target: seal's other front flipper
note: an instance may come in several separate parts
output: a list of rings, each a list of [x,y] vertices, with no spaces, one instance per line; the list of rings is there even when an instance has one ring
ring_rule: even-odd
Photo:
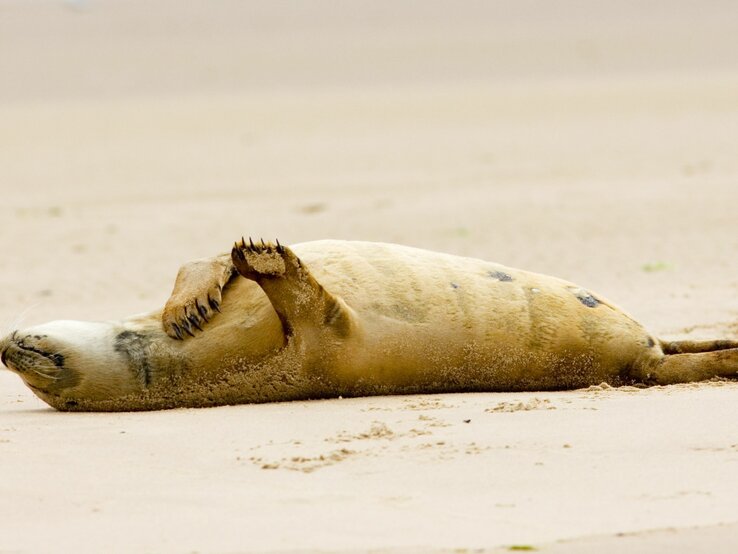
[[[279,243],[246,241],[242,239],[241,243],[235,243],[231,254],[233,263],[239,274],[258,283],[265,292],[282,322],[285,334],[289,336],[329,330],[340,336],[347,336],[351,330],[353,319],[351,310],[342,299],[326,291],[289,247],[284,246]]]

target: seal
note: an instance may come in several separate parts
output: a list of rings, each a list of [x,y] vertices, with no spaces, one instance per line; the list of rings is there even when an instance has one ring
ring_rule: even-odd
[[[0,357],[43,401],[60,410],[142,410],[364,395],[480,391],[529,391],[570,389],[596,384],[669,384],[738,376],[738,341],[668,342],[657,340],[629,315],[603,297],[564,280],[483,261],[390,244],[325,240],[288,246],[242,239],[226,254],[185,264],[179,271],[171,297],[162,310],[113,322],[58,321],[14,332],[0,341]]]

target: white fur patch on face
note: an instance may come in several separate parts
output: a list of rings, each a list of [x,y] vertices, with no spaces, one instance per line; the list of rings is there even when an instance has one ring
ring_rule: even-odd
[[[110,323],[102,322],[89,322],[65,320],[58,320],[17,332],[18,336],[28,335],[41,337],[43,343],[56,345],[61,354],[69,353],[84,359],[85,365],[93,365],[110,364],[115,355],[114,342],[116,327]]]

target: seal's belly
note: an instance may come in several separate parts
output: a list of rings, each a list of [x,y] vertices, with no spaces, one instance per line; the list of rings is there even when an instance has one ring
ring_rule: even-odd
[[[438,379],[445,372],[459,369],[525,373],[531,378],[547,378],[558,364],[568,364],[567,371],[570,375],[574,363],[608,373],[619,370],[648,345],[650,337],[637,322],[606,300],[564,280],[483,261],[403,247],[399,248],[367,243],[340,243],[312,258],[310,250],[300,253],[318,279],[331,292],[341,296],[357,313],[365,332],[357,338],[351,364],[345,371],[364,378],[369,374],[385,382],[393,376],[415,382],[420,373]]]

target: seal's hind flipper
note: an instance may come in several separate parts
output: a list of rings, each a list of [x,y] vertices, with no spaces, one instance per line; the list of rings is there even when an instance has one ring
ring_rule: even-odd
[[[718,350],[691,353],[667,354],[656,364],[645,369],[645,374],[641,376],[642,381],[651,384],[666,385],[702,381],[717,377],[734,379],[738,378],[738,348],[727,348]]]
[[[286,335],[298,335],[305,327],[330,330],[340,336],[347,336],[352,326],[351,310],[344,301],[325,290],[290,248],[280,244],[261,241],[255,244],[250,238],[248,244],[243,238],[240,243],[235,243],[231,254],[233,262],[237,270],[243,277],[256,281],[267,295],[282,323]]]
[[[738,349],[738,341],[734,340],[719,340],[689,341],[661,341],[661,346],[664,354],[702,353],[731,349]]]

